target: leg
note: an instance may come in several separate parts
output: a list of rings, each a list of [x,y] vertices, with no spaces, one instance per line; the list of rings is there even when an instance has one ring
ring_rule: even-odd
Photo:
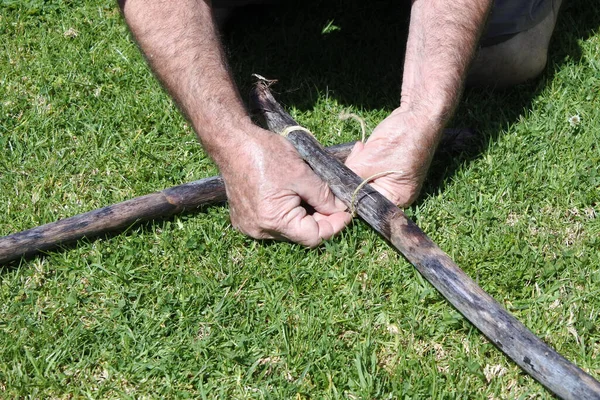
[[[507,87],[522,83],[539,76],[544,69],[547,61],[547,55],[549,44],[556,22],[558,13],[562,0],[549,0],[551,9],[545,17],[533,27],[511,35],[508,39],[499,43],[481,47],[472,64],[467,80],[467,86],[480,86]]]

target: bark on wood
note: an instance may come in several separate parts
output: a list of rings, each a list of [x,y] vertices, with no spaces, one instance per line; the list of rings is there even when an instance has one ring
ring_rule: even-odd
[[[382,235],[413,264],[422,275],[457,309],[500,349],[524,370],[555,394],[565,399],[600,399],[600,383],[560,355],[536,336],[466,275],[429,237],[398,208],[369,185],[365,185],[358,193],[354,205],[358,215]],[[363,180],[340,162],[328,155],[314,137],[302,130],[293,130],[286,135],[301,156],[324,181],[328,183],[334,194],[349,206],[353,193]],[[261,112],[270,130],[280,133],[289,127],[298,125],[273,98],[265,81],[258,81],[252,95],[255,109]]]

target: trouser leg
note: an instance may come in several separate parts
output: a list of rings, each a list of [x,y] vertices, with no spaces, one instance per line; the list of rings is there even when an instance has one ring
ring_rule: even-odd
[[[231,15],[234,10],[238,8],[250,5],[263,4],[275,4],[278,0],[213,0],[212,5],[214,18],[218,25],[222,27]]]

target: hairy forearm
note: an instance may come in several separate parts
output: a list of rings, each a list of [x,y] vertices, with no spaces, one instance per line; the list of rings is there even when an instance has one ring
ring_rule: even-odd
[[[452,114],[459,98],[469,65],[474,54],[492,2],[491,0],[413,0],[403,79],[401,107],[404,111],[410,111],[429,119],[432,124],[441,127],[445,124]]]
[[[310,246],[315,246],[342,229],[350,220],[350,215],[344,211],[345,206],[335,198],[328,188],[301,159],[291,144],[284,139],[252,124],[229,73],[211,14],[210,0],[119,0],[126,21],[154,71],[191,122],[205,148],[218,166],[225,183],[232,225],[244,233],[256,238],[272,238],[290,240]],[[315,210],[315,214],[307,212],[304,204]]]
[[[120,5],[127,23],[153,70],[192,124],[204,146],[217,163],[222,163],[227,153],[243,142],[243,135],[250,121],[228,71],[222,48],[212,18],[209,3],[201,0],[180,0],[176,1],[156,0],[119,0]]]

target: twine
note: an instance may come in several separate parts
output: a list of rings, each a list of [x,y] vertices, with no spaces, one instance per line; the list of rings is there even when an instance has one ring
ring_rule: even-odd
[[[356,215],[357,196],[359,191],[367,184],[373,180],[383,176],[388,175],[394,173],[403,174],[403,171],[397,170],[390,170],[386,171],[383,171],[375,174],[367,178],[360,183],[354,191],[351,198],[350,207],[350,211],[353,217],[357,216]]]
[[[357,196],[359,192],[365,185],[374,180],[380,177],[388,175],[394,173],[403,174],[403,171],[397,170],[389,170],[377,173],[363,180],[357,187],[354,191],[351,198],[350,207],[350,211],[353,217],[356,217]],[[365,143],[366,139],[366,124],[363,118],[353,113],[343,112],[340,113],[338,118],[341,120],[345,120],[352,119],[359,123],[362,131],[361,142]]]
[[[387,171],[379,172],[365,179],[357,186],[352,195],[350,203],[350,212],[354,218],[356,214],[357,196],[360,190],[367,184],[377,178],[394,173],[403,174],[403,171],[397,170],[389,170]],[[364,119],[353,113],[341,113],[338,118],[341,120],[353,119],[361,124],[362,135],[361,141],[364,143],[366,139],[366,125]],[[287,138],[290,133],[294,131],[302,131],[314,136],[310,130],[298,125],[293,125],[287,127],[280,132],[280,135]],[[263,77],[258,76],[256,77],[264,79]]]
[[[307,129],[303,127],[298,125],[293,125],[295,126],[290,126],[286,127],[283,131],[280,132],[280,135],[287,138],[288,134],[294,131],[303,131],[313,136],[312,132],[311,132]]]
[[[352,113],[343,112],[339,114],[338,119],[346,121],[344,120],[352,119],[360,123],[362,133],[361,140],[364,143],[366,139],[366,124],[363,118],[362,118],[356,114]]]

